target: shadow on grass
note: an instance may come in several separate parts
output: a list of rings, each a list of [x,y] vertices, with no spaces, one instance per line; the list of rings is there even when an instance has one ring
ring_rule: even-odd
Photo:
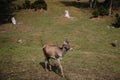
[[[66,6],[73,6],[79,8],[89,8],[89,2],[82,2],[70,1],[59,1],[62,3]]]
[[[85,8],[83,9],[87,8],[85,9],[90,8],[90,6],[89,1],[83,1],[85,2],[77,1],[59,1],[66,6],[72,6],[78,8]],[[96,1],[96,6],[94,6],[94,8],[104,6],[104,1],[102,2]]]
[[[115,15],[116,19],[115,22],[110,25],[114,26],[114,28],[120,28],[120,15],[118,13]]]
[[[58,70],[57,66],[54,64],[55,65],[51,65],[52,71],[57,74],[58,74],[57,70]],[[45,68],[45,63],[43,62],[38,63],[43,67],[44,70]],[[47,66],[47,68],[50,72],[49,67],[49,66]]]
[[[60,70],[56,64],[52,65],[51,66],[52,70],[50,71],[52,71],[58,75],[62,77],[61,73],[60,75]],[[43,62],[38,63],[45,69],[45,63]],[[69,76],[65,75],[65,79],[68,80],[70,80]],[[49,66],[47,66],[47,68],[50,72],[49,67]]]

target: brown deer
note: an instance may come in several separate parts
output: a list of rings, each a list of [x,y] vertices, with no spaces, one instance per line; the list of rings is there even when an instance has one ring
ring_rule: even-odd
[[[65,40],[62,46],[63,47],[60,47],[56,45],[46,45],[43,47],[43,51],[45,56],[45,70],[47,70],[47,64],[48,64],[50,71],[51,69],[51,65],[49,60],[52,59],[53,59],[57,60],[58,66],[61,72],[62,77],[64,77],[62,66],[61,62],[62,58],[66,53],[68,50],[72,50],[71,46],[69,44],[68,40]]]

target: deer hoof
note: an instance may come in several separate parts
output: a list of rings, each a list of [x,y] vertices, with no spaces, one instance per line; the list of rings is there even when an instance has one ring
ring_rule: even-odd
[[[46,72],[49,72],[47,71],[49,70],[45,69]]]
[[[59,73],[60,76],[64,78],[64,75]]]
[[[61,76],[64,78],[64,75]]]
[[[49,71],[52,71],[52,69],[49,69]]]

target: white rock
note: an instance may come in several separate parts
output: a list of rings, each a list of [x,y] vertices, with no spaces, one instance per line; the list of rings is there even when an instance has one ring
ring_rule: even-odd
[[[11,19],[13,24],[16,25],[16,20],[13,16]]]
[[[65,16],[66,18],[70,18],[69,11],[67,10],[65,10]]]
[[[16,42],[21,43],[23,43],[23,41],[24,40],[20,39]]]

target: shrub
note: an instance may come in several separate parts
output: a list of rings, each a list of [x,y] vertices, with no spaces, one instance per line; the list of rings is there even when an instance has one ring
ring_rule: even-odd
[[[23,9],[30,9],[31,7],[31,2],[29,0],[25,0],[25,2],[23,4]]]
[[[98,9],[95,9],[92,13],[93,17],[98,17],[99,16],[99,12]]]
[[[17,10],[21,10],[23,8],[19,5],[17,5]]]
[[[103,16],[108,14],[107,11],[107,9],[106,9],[102,6],[97,8],[92,12],[93,17]]]
[[[114,24],[113,22],[113,26],[116,28],[120,28],[120,18],[119,14],[116,14],[115,18],[116,16],[116,20]]]
[[[30,6],[34,9],[37,10],[38,9],[42,9],[47,10],[47,5],[44,0],[37,0]]]

